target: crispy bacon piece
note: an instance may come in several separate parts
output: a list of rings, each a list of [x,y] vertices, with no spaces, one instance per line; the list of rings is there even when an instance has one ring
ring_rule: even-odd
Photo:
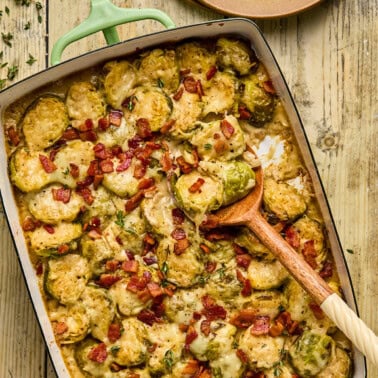
[[[183,370],[182,369],[182,374],[191,376],[192,377],[196,374],[199,369],[199,362],[198,360],[190,359],[187,363]]]
[[[76,191],[78,194],[82,196],[85,202],[89,205],[93,204],[94,198],[90,189],[86,187],[82,187],[84,188],[77,188]]]
[[[71,189],[69,188],[57,188],[59,189],[53,188],[52,191],[52,195],[54,200],[57,201],[64,202],[62,203],[66,204],[70,201],[71,195]]]
[[[197,93],[197,81],[193,78],[195,77],[190,76],[186,76],[183,81],[183,84],[186,91],[190,93]]]
[[[252,289],[251,284],[249,279],[245,278],[241,271],[237,269],[236,271],[236,275],[238,280],[243,286],[241,293],[242,296],[247,296],[251,295],[252,291]]]
[[[282,333],[284,329],[286,329],[290,335],[297,334],[301,334],[302,330],[299,326],[299,322],[291,320],[291,315],[288,311],[284,311],[279,314],[275,320],[274,324],[270,328],[269,334],[274,337],[278,336]]]
[[[160,160],[160,163],[164,172],[168,172],[172,169],[173,165],[172,160],[170,156],[169,151],[165,151],[163,155]]]
[[[328,278],[332,277],[333,273],[333,266],[332,261],[327,260],[324,264],[322,269],[319,273],[319,275],[323,278]]]
[[[44,267],[43,266],[43,262],[39,260],[39,262],[38,260],[35,266],[36,272],[36,273],[39,277],[40,276],[43,274]]]
[[[232,126],[230,122],[229,122],[225,119],[223,119],[220,124],[220,127],[222,132],[226,139],[230,139],[234,133],[235,131],[234,127]]]
[[[47,156],[39,154],[39,159],[46,173],[51,173],[57,169],[56,165],[50,160]]]
[[[57,335],[61,335],[65,333],[68,329],[68,325],[64,322],[57,322],[56,324],[55,322],[53,329],[54,327],[54,333]]]
[[[93,130],[94,126],[93,121],[90,119],[86,119],[84,123],[79,126],[78,128],[80,132],[84,132],[88,131]]]
[[[196,377],[197,378],[211,378],[212,376],[212,375],[209,369],[206,369],[206,368],[202,366],[200,369],[200,371]]]
[[[183,156],[179,156],[176,160],[179,167],[182,173],[186,174],[190,173],[193,169],[193,166],[185,160]]]
[[[199,96],[200,101],[205,94],[204,93],[204,92],[201,81],[199,80],[197,80],[196,85],[197,92]]]
[[[251,334],[256,336],[268,334],[269,333],[270,323],[270,317],[268,316],[256,316],[253,322],[252,327],[250,330]]]
[[[135,273],[138,271],[139,265],[138,261],[134,260],[125,260],[127,261],[123,261],[121,267],[125,272],[131,273]]]
[[[208,261],[205,266],[205,270],[209,273],[210,273],[214,272],[217,266],[217,263],[214,261]]]
[[[123,115],[122,111],[113,109],[113,110],[110,111],[109,116],[109,123],[112,125],[117,126],[117,127],[121,125],[121,123]]]
[[[179,225],[183,224],[184,220],[185,220],[185,216],[184,212],[180,209],[179,208],[175,208],[173,209],[172,210],[172,214],[173,222],[175,225]]]
[[[142,190],[140,190],[126,202],[125,207],[126,212],[130,212],[136,208],[143,199],[144,197],[144,191]]]
[[[243,255],[247,253],[248,252],[247,249],[241,246],[236,243],[232,243],[232,246],[236,255]]]
[[[148,257],[149,256],[145,256],[142,258],[146,265],[152,265],[157,263],[157,258],[156,256],[152,256]]]
[[[200,327],[201,332],[206,336],[208,336],[210,334],[211,330],[211,321],[210,321],[206,319],[201,322]]]
[[[106,146],[102,143],[97,143],[93,148],[95,155],[96,158],[103,160],[108,159],[112,157],[112,152],[106,148]]]
[[[110,127],[110,123],[108,118],[103,117],[98,120],[98,126],[100,130],[105,131]]]
[[[266,92],[271,94],[275,94],[276,92],[271,80],[268,80],[263,82],[263,87]]]
[[[175,101],[179,101],[181,98],[183,94],[184,90],[184,88],[182,87],[173,95],[173,98]]]
[[[58,246],[57,251],[59,255],[60,255],[64,254],[68,252],[70,248],[69,245],[65,244],[62,244]]]
[[[275,322],[275,324],[271,325],[269,331],[269,335],[273,337],[276,337],[281,335],[285,329],[285,327],[282,323],[278,322]]]
[[[247,364],[249,360],[247,354],[241,349],[237,349],[236,352],[237,357],[238,357],[243,364]]]
[[[148,325],[152,326],[155,322],[159,323],[163,320],[155,314],[156,313],[149,309],[144,309],[137,315],[137,319]]]
[[[25,231],[34,231],[38,225],[37,226],[37,221],[36,221],[30,216],[26,216],[23,221],[22,224],[22,229]]]
[[[314,269],[317,267],[317,263],[316,260],[317,254],[315,248],[315,244],[314,240],[309,240],[305,242],[303,246],[302,253],[306,262]]]
[[[108,260],[107,262],[106,260],[105,267],[106,271],[111,272],[115,272],[121,266],[121,262],[117,260]]]
[[[250,119],[252,115],[244,105],[240,105],[238,109],[239,114],[239,118],[242,120],[248,120]]]
[[[141,378],[140,374],[131,372],[131,374],[130,372],[127,378]]]
[[[174,252],[176,255],[180,255],[185,252],[185,251],[190,245],[190,243],[188,239],[186,238],[178,240],[177,241],[174,246]]]
[[[88,177],[89,176],[95,176],[96,174],[100,174],[102,173],[99,167],[99,161],[95,159],[91,161],[87,170]]]
[[[176,240],[181,240],[186,238],[186,233],[184,229],[180,228],[176,228],[172,231],[171,236],[172,238]]]
[[[111,323],[108,329],[107,337],[108,336],[109,341],[113,343],[121,337],[121,329],[120,325],[116,323]]]
[[[96,346],[97,347],[92,348],[88,354],[88,358],[93,361],[99,363],[104,363],[107,358],[107,352],[105,343],[101,343]]]
[[[149,282],[147,285],[147,289],[148,289],[150,294],[153,298],[158,297],[164,294],[164,292],[162,288],[155,282]]]
[[[196,182],[191,185],[188,190],[189,190],[190,193],[202,192],[200,188],[204,185],[205,181],[203,178],[198,178]]]
[[[220,154],[227,150],[227,145],[225,141],[220,139],[218,139],[214,144],[214,148],[217,153]]]
[[[198,336],[198,334],[195,329],[193,325],[189,325],[185,340],[185,349],[188,351],[190,347],[190,345]]]
[[[191,71],[191,69],[189,68],[183,68],[181,69],[180,69],[179,73],[180,77],[184,77],[188,75]]]
[[[68,127],[64,132],[61,138],[61,140],[67,141],[77,139],[79,139],[79,132],[75,129],[71,127]]]
[[[206,78],[207,80],[211,80],[216,73],[217,71],[217,67],[215,66],[211,66],[209,70],[208,70],[206,74]]]
[[[143,178],[138,184],[138,189],[147,189],[153,186],[155,182],[154,178]]]
[[[88,141],[95,142],[97,139],[97,135],[95,131],[93,130],[87,130],[89,131],[81,132],[79,134],[80,139],[84,141]]]
[[[266,378],[266,376],[264,372],[248,371],[244,374],[243,378]]]
[[[148,119],[144,118],[139,118],[136,122],[137,131],[137,135],[138,135],[143,139],[147,139],[151,137],[152,136],[152,132],[150,127]]]
[[[126,156],[126,153],[124,157],[123,155],[120,163],[121,164],[118,164],[116,168],[116,172],[122,172],[126,170],[131,166],[132,160],[132,156]]]
[[[297,249],[300,245],[300,237],[298,231],[292,226],[291,226],[287,228],[285,232],[285,238],[288,243],[295,249]]]
[[[78,178],[79,176],[79,167],[75,164],[71,163],[69,164],[70,168],[70,175],[74,178]]]
[[[232,234],[226,230],[221,228],[215,228],[205,234],[205,238],[210,241],[229,240],[233,238]]]
[[[167,134],[171,129],[174,125],[176,121],[175,119],[170,119],[162,126],[160,130],[159,130],[161,134]]]
[[[146,173],[147,169],[146,165],[142,164],[137,164],[134,169],[133,177],[137,179],[141,179]]]
[[[101,286],[105,288],[109,288],[110,287],[115,283],[121,279],[121,277],[116,275],[108,274],[101,274],[101,275],[97,283]]]
[[[253,323],[255,318],[257,315],[257,313],[255,309],[248,309],[248,308],[242,310],[232,318],[231,317],[230,323],[239,328],[246,328],[250,327]]]
[[[201,298],[201,300],[204,308],[201,312],[201,314],[205,316],[207,320],[212,321],[218,319],[225,319],[227,315],[227,311],[221,306],[216,304],[216,303],[213,298],[207,295],[206,295]]]
[[[7,134],[10,144],[14,145],[12,146],[16,146],[20,143],[20,139],[19,135],[16,130],[13,126],[12,126],[7,129]]]
[[[54,234],[55,232],[55,230],[53,226],[48,224],[45,224],[44,226],[43,224],[43,228],[50,234]]]
[[[250,264],[250,263],[252,259],[250,255],[248,254],[241,254],[236,256],[236,261],[238,266],[247,269]]]
[[[200,248],[204,253],[209,254],[211,253],[211,250],[206,244],[202,243],[200,244]]]
[[[312,302],[308,304],[315,317],[319,320],[324,319],[325,315],[323,311],[322,310],[319,305],[313,302]]]

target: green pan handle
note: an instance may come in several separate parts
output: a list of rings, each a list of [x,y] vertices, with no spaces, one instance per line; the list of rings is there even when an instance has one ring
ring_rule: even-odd
[[[158,21],[168,28],[173,28],[175,25],[171,18],[163,12],[157,9],[139,9],[123,8],[117,7],[108,0],[91,0],[91,10],[88,18],[79,25],[63,36],[54,44],[51,55],[51,66],[60,62],[63,51],[67,46],[73,42],[100,31],[102,31],[108,45],[120,42],[115,26],[125,23],[135,21],[146,19],[153,19]]]

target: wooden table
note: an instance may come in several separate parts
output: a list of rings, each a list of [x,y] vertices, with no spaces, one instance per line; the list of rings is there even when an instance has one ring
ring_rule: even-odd
[[[375,0],[347,1],[336,0],[325,2],[316,8],[297,16],[276,20],[257,21],[264,33],[279,63],[291,89],[303,120],[331,207],[344,250],[351,274],[362,319],[378,334],[378,258],[377,211],[378,193],[377,189],[378,123],[377,75],[378,47],[378,6]],[[2,209],[0,215],[1,262],[0,267],[0,377],[22,378],[55,377],[30,303]],[[54,43],[59,37],[86,18],[89,11],[89,1],[59,0],[40,0],[41,10],[37,11],[35,0],[31,0],[30,7],[21,4],[25,1],[1,0],[0,8],[3,12],[0,23],[2,34],[12,33],[11,47],[0,41],[3,56],[0,61],[9,65],[0,68],[0,79],[7,78],[8,67],[19,66],[13,82],[20,80],[47,67],[49,54]],[[116,5],[126,7],[155,7],[168,13],[178,26],[224,17],[220,14],[192,5],[183,0],[113,0]],[[123,39],[159,30],[163,27],[155,21],[145,21],[119,27],[119,32]],[[71,45],[65,52],[64,59],[95,49],[105,44],[103,36],[99,34]],[[368,378],[378,377],[378,367],[369,366]]]

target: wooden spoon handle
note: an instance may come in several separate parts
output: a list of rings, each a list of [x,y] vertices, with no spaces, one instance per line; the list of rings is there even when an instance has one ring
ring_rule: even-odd
[[[271,251],[287,269],[301,286],[320,304],[330,295],[334,292],[332,290],[328,285],[308,264],[282,237],[263,217],[259,211],[256,211],[253,217],[251,216],[245,224],[247,226],[254,232],[264,245],[268,247]]]
[[[321,308],[328,317],[333,320],[336,325],[352,342],[375,366],[378,366],[378,338],[371,329],[370,330],[367,326],[335,292],[327,298],[321,305]]]

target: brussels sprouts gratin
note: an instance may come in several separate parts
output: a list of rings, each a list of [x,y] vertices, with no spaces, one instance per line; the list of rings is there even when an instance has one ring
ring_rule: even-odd
[[[19,208],[20,219],[55,336],[72,377],[139,378],[151,377],[204,378],[249,378],[350,377],[352,373],[350,344],[255,235],[243,227],[205,230],[201,225],[207,214],[244,197],[255,185],[254,169],[261,164],[265,175],[263,214],[309,264],[339,293],[339,283],[308,173],[305,168],[281,102],[264,68],[246,42],[232,37],[221,37],[215,40],[196,40],[140,52],[55,83],[11,106],[4,115],[9,157],[9,173]]]

